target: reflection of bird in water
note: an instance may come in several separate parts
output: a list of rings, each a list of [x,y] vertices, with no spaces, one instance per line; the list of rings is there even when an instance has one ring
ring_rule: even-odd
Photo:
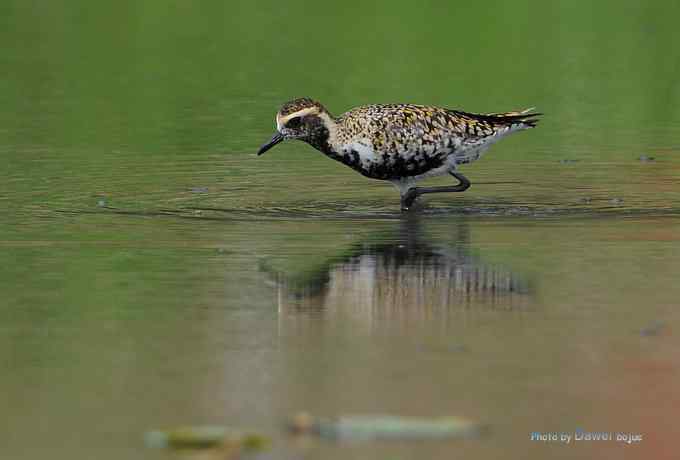
[[[398,235],[387,235],[379,242],[358,244],[346,256],[323,267],[302,282],[291,284],[284,273],[275,273],[278,283],[280,309],[288,311],[303,310],[314,310],[327,312],[351,310],[362,316],[368,315],[372,318],[384,316],[414,319],[439,311],[470,309],[497,309],[514,310],[527,308],[530,291],[527,281],[506,268],[484,262],[469,253],[469,237],[467,224],[463,222],[454,227],[452,235],[457,243],[450,245],[434,245],[427,242],[416,220],[403,221]]]
[[[271,139],[259,149],[258,156],[286,139],[298,139],[308,143],[328,156],[350,167],[369,178],[390,181],[400,190],[402,209],[407,210],[421,194],[448,192],[464,192],[470,185],[468,179],[457,171],[458,165],[475,162],[492,144],[511,133],[535,127],[539,114],[527,110],[501,113],[477,114],[429,106],[406,104],[376,104],[355,108],[335,119],[321,104],[308,98],[301,98],[285,103],[276,116],[277,131]],[[449,174],[459,181],[457,185],[442,187],[415,187],[421,179]]]

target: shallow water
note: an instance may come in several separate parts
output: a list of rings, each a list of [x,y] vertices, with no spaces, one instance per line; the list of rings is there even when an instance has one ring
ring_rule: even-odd
[[[679,375],[677,334],[680,257],[680,88],[676,75],[680,60],[673,40],[680,9],[664,2],[573,2],[559,6],[496,2],[445,9],[390,2],[372,11],[352,2],[313,11],[303,3],[242,5],[123,2],[95,9],[84,1],[41,5],[8,0],[0,6],[0,40],[9,44],[0,58],[0,154],[4,160],[0,188],[0,451],[3,458],[172,458],[168,453],[144,449],[142,435],[150,428],[209,423],[251,428],[274,439],[268,458],[497,458],[517,451],[524,458],[674,458]],[[413,213],[400,214],[397,192],[390,185],[368,180],[299,143],[284,144],[258,158],[254,151],[271,133],[276,105],[302,94],[318,98],[335,114],[361,103],[398,101],[436,104],[474,111],[497,111],[534,105],[547,115],[539,128],[502,141],[478,162],[462,169],[473,185],[466,193],[426,197]],[[285,417],[302,409],[318,415],[381,413],[427,416],[460,415],[487,423],[491,431],[480,439],[445,442],[337,444],[289,439],[282,429]],[[641,433],[643,442],[630,446],[614,442],[543,443],[530,441],[530,433],[578,430]]]

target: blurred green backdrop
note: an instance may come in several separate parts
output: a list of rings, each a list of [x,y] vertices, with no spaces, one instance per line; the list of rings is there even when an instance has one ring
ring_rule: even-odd
[[[536,176],[573,174],[553,164],[562,159],[587,161],[577,169],[585,176],[597,162],[633,161],[641,155],[669,158],[677,143],[680,114],[680,57],[674,43],[679,7],[675,2],[487,2],[483,3],[344,2],[338,5],[303,2],[108,2],[93,4],[78,1],[41,3],[7,0],[0,5],[0,38],[5,45],[0,60],[0,125],[6,178],[1,185],[5,196],[23,192],[45,203],[85,206],[83,193],[105,192],[135,196],[124,205],[157,208],[177,199],[171,184],[208,186],[223,180],[220,198],[246,206],[240,186],[229,187],[247,174],[254,189],[245,194],[280,205],[289,193],[279,182],[299,184],[304,177],[322,174],[332,177],[316,192],[326,198],[356,202],[367,194],[327,189],[342,178],[354,188],[394,199],[390,188],[358,177],[300,144],[292,144],[258,161],[249,156],[272,131],[274,113],[283,101],[303,95],[315,97],[337,114],[363,103],[386,102],[424,103],[484,112],[535,106],[547,115],[541,129],[506,141],[473,169],[497,174],[522,160],[550,164],[551,171],[537,171]],[[611,172],[600,171],[587,182],[606,181]],[[289,171],[291,176],[270,177],[277,170]],[[19,207],[23,200],[7,200],[8,207]]]

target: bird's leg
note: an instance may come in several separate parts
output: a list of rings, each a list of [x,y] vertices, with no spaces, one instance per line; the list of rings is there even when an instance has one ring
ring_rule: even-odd
[[[416,187],[417,195],[420,195],[429,193],[452,192],[462,192],[466,190],[470,187],[471,183],[466,177],[459,173],[455,171],[450,171],[450,174],[454,177],[459,180],[459,184],[454,186],[432,187]]]
[[[401,198],[401,206],[402,210],[408,210],[416,199],[419,196],[423,194],[449,192],[462,192],[468,189],[471,184],[467,178],[461,174],[455,171],[451,171],[450,174],[454,177],[459,180],[458,184],[453,186],[431,187],[414,187],[408,190]]]
[[[414,187],[407,190],[408,191],[401,196],[401,211],[408,211],[418,196],[417,187]]]

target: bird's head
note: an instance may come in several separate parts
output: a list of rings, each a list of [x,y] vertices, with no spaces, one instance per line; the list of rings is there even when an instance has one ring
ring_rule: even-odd
[[[278,112],[276,116],[276,132],[271,139],[260,147],[258,155],[262,154],[284,140],[293,139],[297,139],[312,143],[320,136],[328,136],[328,131],[332,122],[332,118],[326,109],[320,103],[309,98],[300,98],[285,103]]]

